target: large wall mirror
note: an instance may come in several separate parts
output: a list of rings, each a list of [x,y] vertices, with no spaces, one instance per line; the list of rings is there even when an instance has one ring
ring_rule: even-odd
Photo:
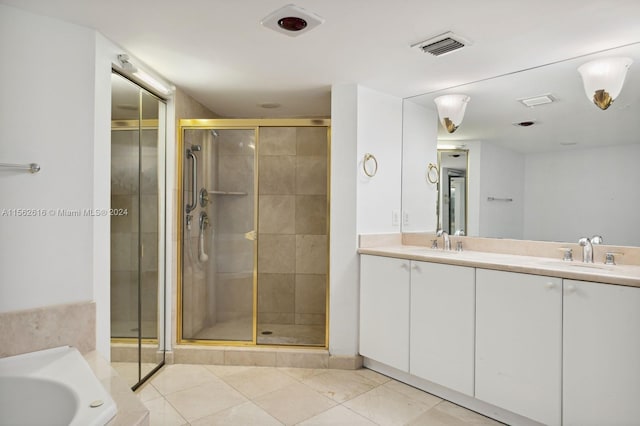
[[[461,93],[471,97],[463,122],[454,134],[449,134],[438,125],[438,149],[462,149],[468,153],[466,208],[466,234],[473,236],[568,242],[576,242],[582,236],[603,235],[605,244],[640,246],[640,227],[636,226],[640,206],[640,46],[640,42],[534,68],[413,97],[406,100],[435,111],[434,97],[449,93]],[[588,100],[577,67],[592,60],[610,57],[627,57],[633,60],[620,95],[608,110],[601,110]],[[527,107],[521,100],[546,95],[552,102]],[[413,183],[403,178],[403,199]],[[439,222],[432,227],[442,226],[443,213],[439,207]]]

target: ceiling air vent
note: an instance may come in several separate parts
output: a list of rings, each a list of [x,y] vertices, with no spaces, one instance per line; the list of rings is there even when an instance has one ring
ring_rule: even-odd
[[[451,32],[447,32],[413,45],[410,47],[416,48],[425,53],[429,53],[435,56],[439,56],[453,52],[471,44],[469,41]]]

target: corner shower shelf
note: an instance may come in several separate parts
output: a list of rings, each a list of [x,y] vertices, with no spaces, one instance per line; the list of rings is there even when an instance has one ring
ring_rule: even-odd
[[[249,194],[245,192],[223,191],[217,191],[213,190],[215,191],[208,191],[209,194],[216,195],[230,195],[245,196]]]

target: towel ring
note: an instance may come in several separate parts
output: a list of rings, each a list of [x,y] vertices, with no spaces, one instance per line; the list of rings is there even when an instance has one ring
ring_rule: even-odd
[[[373,154],[367,153],[364,155],[363,164],[363,169],[365,174],[369,177],[374,177],[376,174],[378,170],[378,163],[376,158]],[[372,172],[367,171],[367,162],[372,159],[374,163],[374,167]]]
[[[439,183],[439,171],[438,166],[432,163],[429,163],[428,166],[427,175],[426,173],[426,178],[429,183],[435,184]],[[433,177],[433,173],[435,170],[435,177]]]

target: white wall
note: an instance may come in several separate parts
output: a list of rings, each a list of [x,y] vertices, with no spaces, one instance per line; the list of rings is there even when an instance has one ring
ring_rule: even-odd
[[[589,237],[595,234],[602,235],[606,244],[639,246],[640,242],[640,227],[638,221],[640,206],[640,168],[638,164],[640,157],[640,144],[571,150],[526,155],[524,234],[525,239],[577,242],[580,237]]]
[[[359,303],[359,260],[357,252],[357,234],[400,232],[400,223],[392,226],[392,209],[400,213],[401,203],[402,113],[402,99],[353,84],[344,84],[332,86],[331,184],[330,287],[330,335],[329,350],[332,355],[354,355],[358,353]],[[373,177],[367,177],[362,168],[362,161],[365,153],[375,154],[378,162],[378,173]]]
[[[476,181],[480,185],[470,189],[469,211],[478,211],[477,224],[478,234],[475,233],[475,229],[471,227],[469,235],[478,235],[485,237],[522,239],[523,234],[524,182],[524,155],[486,142],[481,142],[478,149],[471,149],[470,154],[471,162],[469,175],[470,182]],[[504,199],[512,199],[512,201],[488,201],[489,197]],[[478,143],[469,145],[477,148]]]
[[[427,168],[428,163],[437,164],[437,141],[438,119],[436,110],[431,110],[407,100],[404,100],[403,107],[402,162],[401,166],[402,174],[402,211],[403,217],[402,232],[432,232],[436,230],[437,222],[436,202],[438,194],[437,185],[429,183],[426,178]]]
[[[329,350],[332,355],[354,355],[358,353],[359,301],[359,266],[356,217],[357,205],[356,201],[358,176],[357,149],[358,129],[357,125],[358,87],[352,84],[332,86],[331,161],[330,264]]]
[[[40,163],[42,170],[34,175],[21,171],[0,170],[0,312],[4,312],[93,299],[93,254],[94,250],[93,221],[91,217],[59,217],[57,209],[78,210],[94,208],[93,185],[95,100],[94,95],[96,33],[92,30],[0,5],[0,54],[3,64],[0,69],[0,162],[15,163]],[[11,216],[11,209],[34,209],[47,216],[29,217]]]
[[[399,219],[401,207],[402,140],[402,99],[363,87],[358,85],[357,92],[357,168],[357,230],[358,234],[400,232],[400,219],[396,225],[392,221],[392,212],[396,211]],[[374,177],[368,177],[361,166],[366,153],[371,153],[377,158],[378,170]],[[332,118],[336,115],[332,112]]]

